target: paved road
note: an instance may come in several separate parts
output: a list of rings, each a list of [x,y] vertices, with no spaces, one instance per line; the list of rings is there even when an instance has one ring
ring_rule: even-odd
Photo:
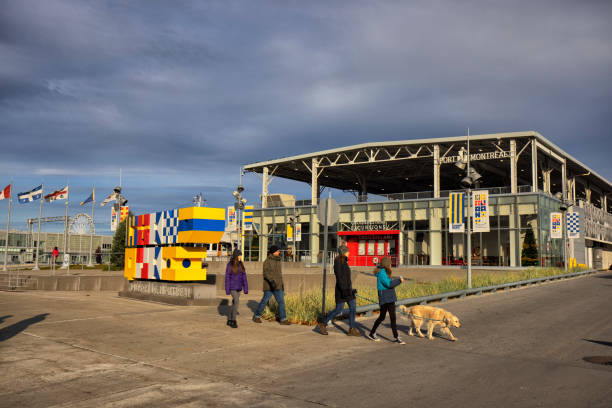
[[[612,355],[612,274],[608,273],[450,302],[443,305],[462,319],[463,327],[452,331],[460,340],[454,343],[437,337],[434,341],[405,336],[406,345],[396,345],[384,340],[377,343],[344,335],[344,321],[326,337],[315,334],[309,326],[282,327],[275,323],[255,324],[249,321],[255,298],[245,299],[237,331],[225,326],[224,307],[174,307],[119,298],[110,293],[57,292],[0,293],[0,407],[87,407],[102,406],[193,407],[202,406],[303,407],[326,406],[357,407],[367,406],[402,407],[462,406],[491,407],[608,407],[612,405],[612,366],[594,365],[581,360],[585,355]],[[370,328],[373,318],[358,320],[364,328]],[[389,339],[391,330],[385,326],[379,332]],[[401,330],[407,331],[407,323],[402,321]]]

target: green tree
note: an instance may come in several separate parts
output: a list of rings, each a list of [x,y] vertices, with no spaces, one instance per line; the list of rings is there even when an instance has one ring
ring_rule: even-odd
[[[538,265],[538,250],[536,242],[534,233],[532,228],[529,228],[526,233],[522,248],[521,260],[522,266]]]
[[[126,226],[127,217],[122,221],[120,222],[115,232],[113,239],[111,252],[111,263],[113,267],[120,268],[124,268],[125,256],[125,248]]]

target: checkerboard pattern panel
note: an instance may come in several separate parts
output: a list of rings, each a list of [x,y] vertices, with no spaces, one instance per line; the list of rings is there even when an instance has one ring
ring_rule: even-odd
[[[576,238],[579,236],[580,232],[580,223],[579,214],[576,212],[568,212],[567,215],[567,219],[568,237],[571,238]]]

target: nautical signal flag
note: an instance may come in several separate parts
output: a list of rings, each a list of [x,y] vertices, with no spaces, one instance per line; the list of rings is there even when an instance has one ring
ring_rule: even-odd
[[[27,192],[19,193],[18,196],[18,201],[23,204],[26,203],[41,199],[43,192],[43,188],[41,184],[40,186],[36,187],[33,189]]]
[[[95,188],[93,188],[92,193],[90,194],[91,195],[79,204],[82,206],[87,203],[96,201],[95,200]]]
[[[464,218],[465,214],[464,205],[464,193],[450,193],[449,198],[449,209],[448,213],[449,217],[449,232],[454,233],[460,233],[464,232]]]
[[[11,195],[11,184],[8,184],[0,193],[0,200],[2,200],[10,197]]]
[[[116,199],[116,193],[113,192],[106,198],[101,202],[101,206],[105,206],[108,203]]]
[[[67,199],[68,197],[68,186],[67,186],[63,188],[64,189],[54,191],[53,193],[49,194],[44,197],[46,202],[52,202],[56,200]]]

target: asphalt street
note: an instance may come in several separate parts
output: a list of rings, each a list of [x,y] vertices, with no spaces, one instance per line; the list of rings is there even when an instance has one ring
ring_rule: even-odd
[[[590,276],[437,304],[459,316],[463,327],[451,329],[459,341],[452,342],[440,337],[430,340],[408,336],[408,322],[400,319],[400,331],[407,345],[391,344],[391,331],[385,323],[379,330],[382,342],[346,336],[346,321],[338,322],[327,337],[317,334],[312,327],[294,325],[286,327],[273,322],[258,324],[249,321],[257,299],[253,294],[243,298],[238,330],[225,326],[226,307],[178,307],[121,298],[109,292],[0,292],[0,407],[133,407],[230,407],[234,406],[271,407],[357,406],[412,407],[450,406],[455,407],[612,407],[612,366],[593,364],[582,360],[587,356],[612,356],[612,273],[602,273]],[[373,323],[373,317],[357,319],[364,334]]]

